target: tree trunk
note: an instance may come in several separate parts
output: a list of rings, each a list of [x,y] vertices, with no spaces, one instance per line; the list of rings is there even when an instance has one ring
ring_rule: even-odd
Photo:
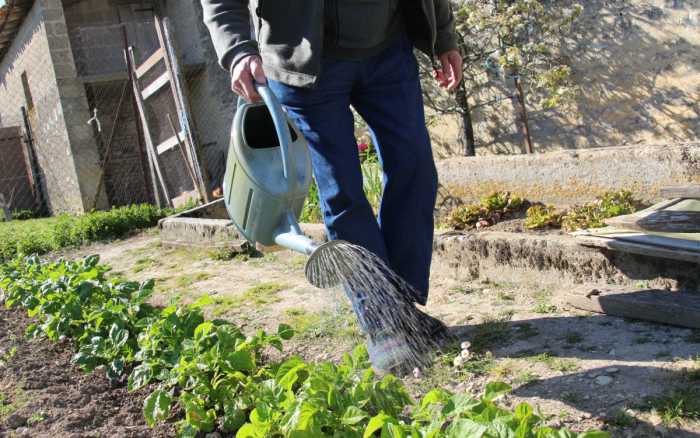
[[[457,103],[461,110],[461,123],[460,142],[464,148],[464,156],[475,156],[475,142],[472,118],[471,117],[471,112],[464,84],[463,82],[457,90],[455,98]]]
[[[531,154],[534,153],[534,150],[529,128],[528,116],[526,106],[524,93],[521,84],[517,75],[514,75],[514,83],[517,90],[517,98],[519,105],[520,112],[524,139],[525,139],[527,153]]]

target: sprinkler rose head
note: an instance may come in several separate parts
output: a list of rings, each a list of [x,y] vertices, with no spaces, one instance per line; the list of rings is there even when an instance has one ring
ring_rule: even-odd
[[[314,249],[306,263],[305,270],[306,277],[309,282],[316,287],[325,289],[334,287],[340,284],[352,274],[354,265],[347,252],[342,249],[348,247],[348,242],[341,240],[335,240],[322,244]]]

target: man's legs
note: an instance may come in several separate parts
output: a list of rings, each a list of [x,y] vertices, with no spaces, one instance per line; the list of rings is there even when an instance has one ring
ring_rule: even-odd
[[[373,211],[363,192],[363,180],[355,136],[353,116],[350,110],[350,94],[359,72],[360,62],[330,61],[324,63],[324,73],[315,89],[307,89],[288,86],[275,81],[269,81],[270,87],[304,135],[309,144],[315,177],[318,185],[324,220],[330,240],[341,239],[362,246],[387,261],[386,247]],[[365,298],[361,291],[347,291],[349,297],[363,331],[369,334],[377,330],[378,323],[372,321],[371,312],[366,309]]]
[[[426,126],[417,64],[408,38],[403,38],[381,54],[364,63],[360,78],[351,96],[351,103],[368,123],[377,144],[385,176],[385,187],[379,217],[380,228],[387,250],[389,266],[419,292],[419,297],[412,298],[423,305],[427,301],[434,228],[433,215],[437,190],[437,175],[432,154],[430,139]]]

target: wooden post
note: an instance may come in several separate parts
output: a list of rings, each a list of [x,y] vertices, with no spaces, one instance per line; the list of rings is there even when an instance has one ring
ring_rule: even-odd
[[[464,156],[475,156],[475,142],[472,119],[471,118],[471,112],[464,84],[464,82],[462,82],[457,90],[455,97],[456,101],[462,112],[461,115],[462,131],[460,135],[464,143]]]
[[[188,160],[186,154],[185,146],[180,138],[180,136],[170,114],[168,112],[167,118],[172,131],[176,139],[178,144],[178,148],[185,163],[186,168],[194,186],[197,187],[197,183],[196,178]],[[200,200],[202,200],[201,193],[200,194]]]

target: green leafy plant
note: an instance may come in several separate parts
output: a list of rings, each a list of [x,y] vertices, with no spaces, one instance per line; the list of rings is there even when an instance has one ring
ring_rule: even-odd
[[[16,209],[11,212],[12,218],[12,220],[23,220],[34,219],[38,217],[38,213],[33,210],[27,209]]]
[[[634,213],[644,206],[640,200],[634,198],[631,192],[626,190],[622,190],[617,192],[609,192],[599,197],[593,202],[585,205],[572,208],[564,216],[562,222],[562,228],[567,231],[573,231],[590,228],[599,228],[607,226],[603,220],[616,216]]]
[[[172,213],[172,210],[163,209],[146,204],[115,208],[109,211],[99,211],[79,216],[63,215],[52,218],[48,218],[0,223],[0,263],[4,260],[10,260],[17,255],[44,254],[51,251],[95,241],[112,239],[121,237],[132,231],[157,225],[158,220]]]
[[[553,206],[547,206],[540,204],[535,204],[527,210],[525,224],[527,228],[532,229],[553,228],[557,228],[561,227],[562,213],[557,211],[557,209]]]
[[[529,205],[528,201],[513,195],[509,192],[495,192],[490,195],[483,198],[479,204],[461,205],[454,208],[451,212],[448,219],[449,225],[453,228],[459,230],[487,227],[512,216],[516,213],[522,212]]]

